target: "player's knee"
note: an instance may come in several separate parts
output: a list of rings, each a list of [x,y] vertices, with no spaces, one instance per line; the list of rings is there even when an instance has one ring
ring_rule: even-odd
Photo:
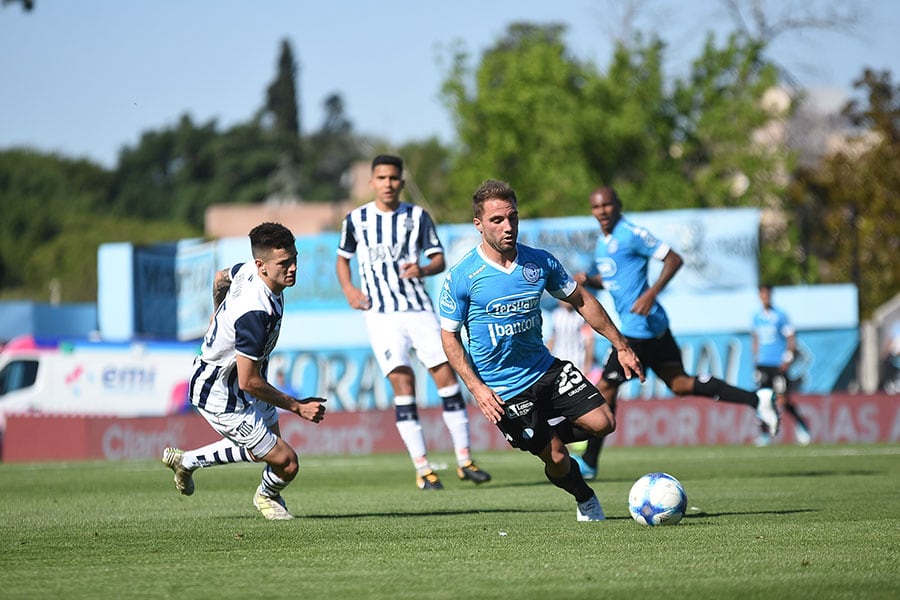
[[[607,420],[606,431],[601,435],[608,435],[614,432],[617,426],[617,422],[614,414],[611,410],[607,416]]]

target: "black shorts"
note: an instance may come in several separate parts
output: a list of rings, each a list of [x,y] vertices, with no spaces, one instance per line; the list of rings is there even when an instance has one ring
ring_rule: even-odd
[[[505,402],[505,413],[497,425],[511,446],[539,455],[550,442],[553,432],[552,427],[547,421],[563,416],[571,422],[605,403],[597,388],[570,362],[556,359],[551,366],[538,381],[524,391]]]
[[[757,389],[764,388],[770,388],[777,394],[786,394],[789,390],[789,381],[784,372],[778,367],[757,365],[755,369],[754,376]]]
[[[655,373],[659,373],[660,368],[674,364],[683,369],[683,363],[681,351],[668,328],[662,335],[656,338],[642,339],[626,337],[629,344],[641,363],[645,371],[652,369]],[[626,382],[624,370],[618,360],[617,352],[611,350],[603,370],[602,379],[616,388]]]

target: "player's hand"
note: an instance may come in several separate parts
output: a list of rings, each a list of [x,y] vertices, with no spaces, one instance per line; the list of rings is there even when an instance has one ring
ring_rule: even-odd
[[[420,265],[416,262],[411,262],[405,264],[401,266],[401,270],[400,277],[404,279],[417,278],[422,278],[424,274]]]
[[[493,424],[498,423],[504,414],[504,403],[492,389],[486,386],[483,386],[472,393],[475,400],[486,419]]]
[[[573,280],[580,285],[586,286],[587,280],[587,276],[586,272],[579,272],[572,275]]]
[[[324,405],[327,399],[315,397],[310,397],[303,399],[298,399],[299,405],[297,413],[300,417],[314,423],[318,423],[324,419],[326,408]]]
[[[644,293],[640,295],[634,303],[631,308],[632,313],[645,316],[650,314],[655,302],[656,297],[653,291],[648,289]]]
[[[357,288],[352,291],[352,293],[348,295],[348,303],[353,309],[360,310],[368,310],[371,305],[370,301],[367,295]]]
[[[624,371],[625,377],[629,379],[636,375],[642,383],[646,380],[642,365],[634,352],[629,345],[621,348],[617,349],[617,357]]]

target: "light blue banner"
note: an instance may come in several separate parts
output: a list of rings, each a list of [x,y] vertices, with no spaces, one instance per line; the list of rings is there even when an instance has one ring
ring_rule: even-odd
[[[316,396],[328,398],[328,409],[336,411],[359,411],[392,408],[393,404],[390,388],[368,347],[327,350],[282,347],[273,356],[269,374],[274,383],[276,371],[283,371],[289,387],[300,397]],[[853,365],[853,359],[859,342],[857,329],[801,332],[798,336],[797,358],[789,374],[796,392],[807,394],[826,394],[845,387]],[[749,334],[717,334],[709,336],[692,335],[679,337],[686,372],[691,375],[711,374],[739,387],[754,390],[753,371]],[[620,388],[619,398],[626,399],[668,397],[672,395],[651,371],[643,385],[636,381],[629,382]],[[416,363],[417,399],[420,406],[441,406],[433,383],[426,370]],[[595,356],[600,367],[605,360],[608,344],[598,339]]]
[[[187,241],[180,243],[134,248],[134,270],[136,334],[140,337],[144,336],[183,340],[195,339],[202,336],[208,324],[212,309],[211,286],[215,270],[215,243],[199,243]]]

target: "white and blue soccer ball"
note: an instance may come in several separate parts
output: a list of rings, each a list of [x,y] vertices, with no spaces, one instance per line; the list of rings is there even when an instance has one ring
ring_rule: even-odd
[[[638,523],[646,526],[669,525],[677,524],[684,515],[687,507],[687,498],[684,488],[676,478],[663,472],[653,472],[642,476],[633,485],[629,493],[629,511],[634,520]]]

